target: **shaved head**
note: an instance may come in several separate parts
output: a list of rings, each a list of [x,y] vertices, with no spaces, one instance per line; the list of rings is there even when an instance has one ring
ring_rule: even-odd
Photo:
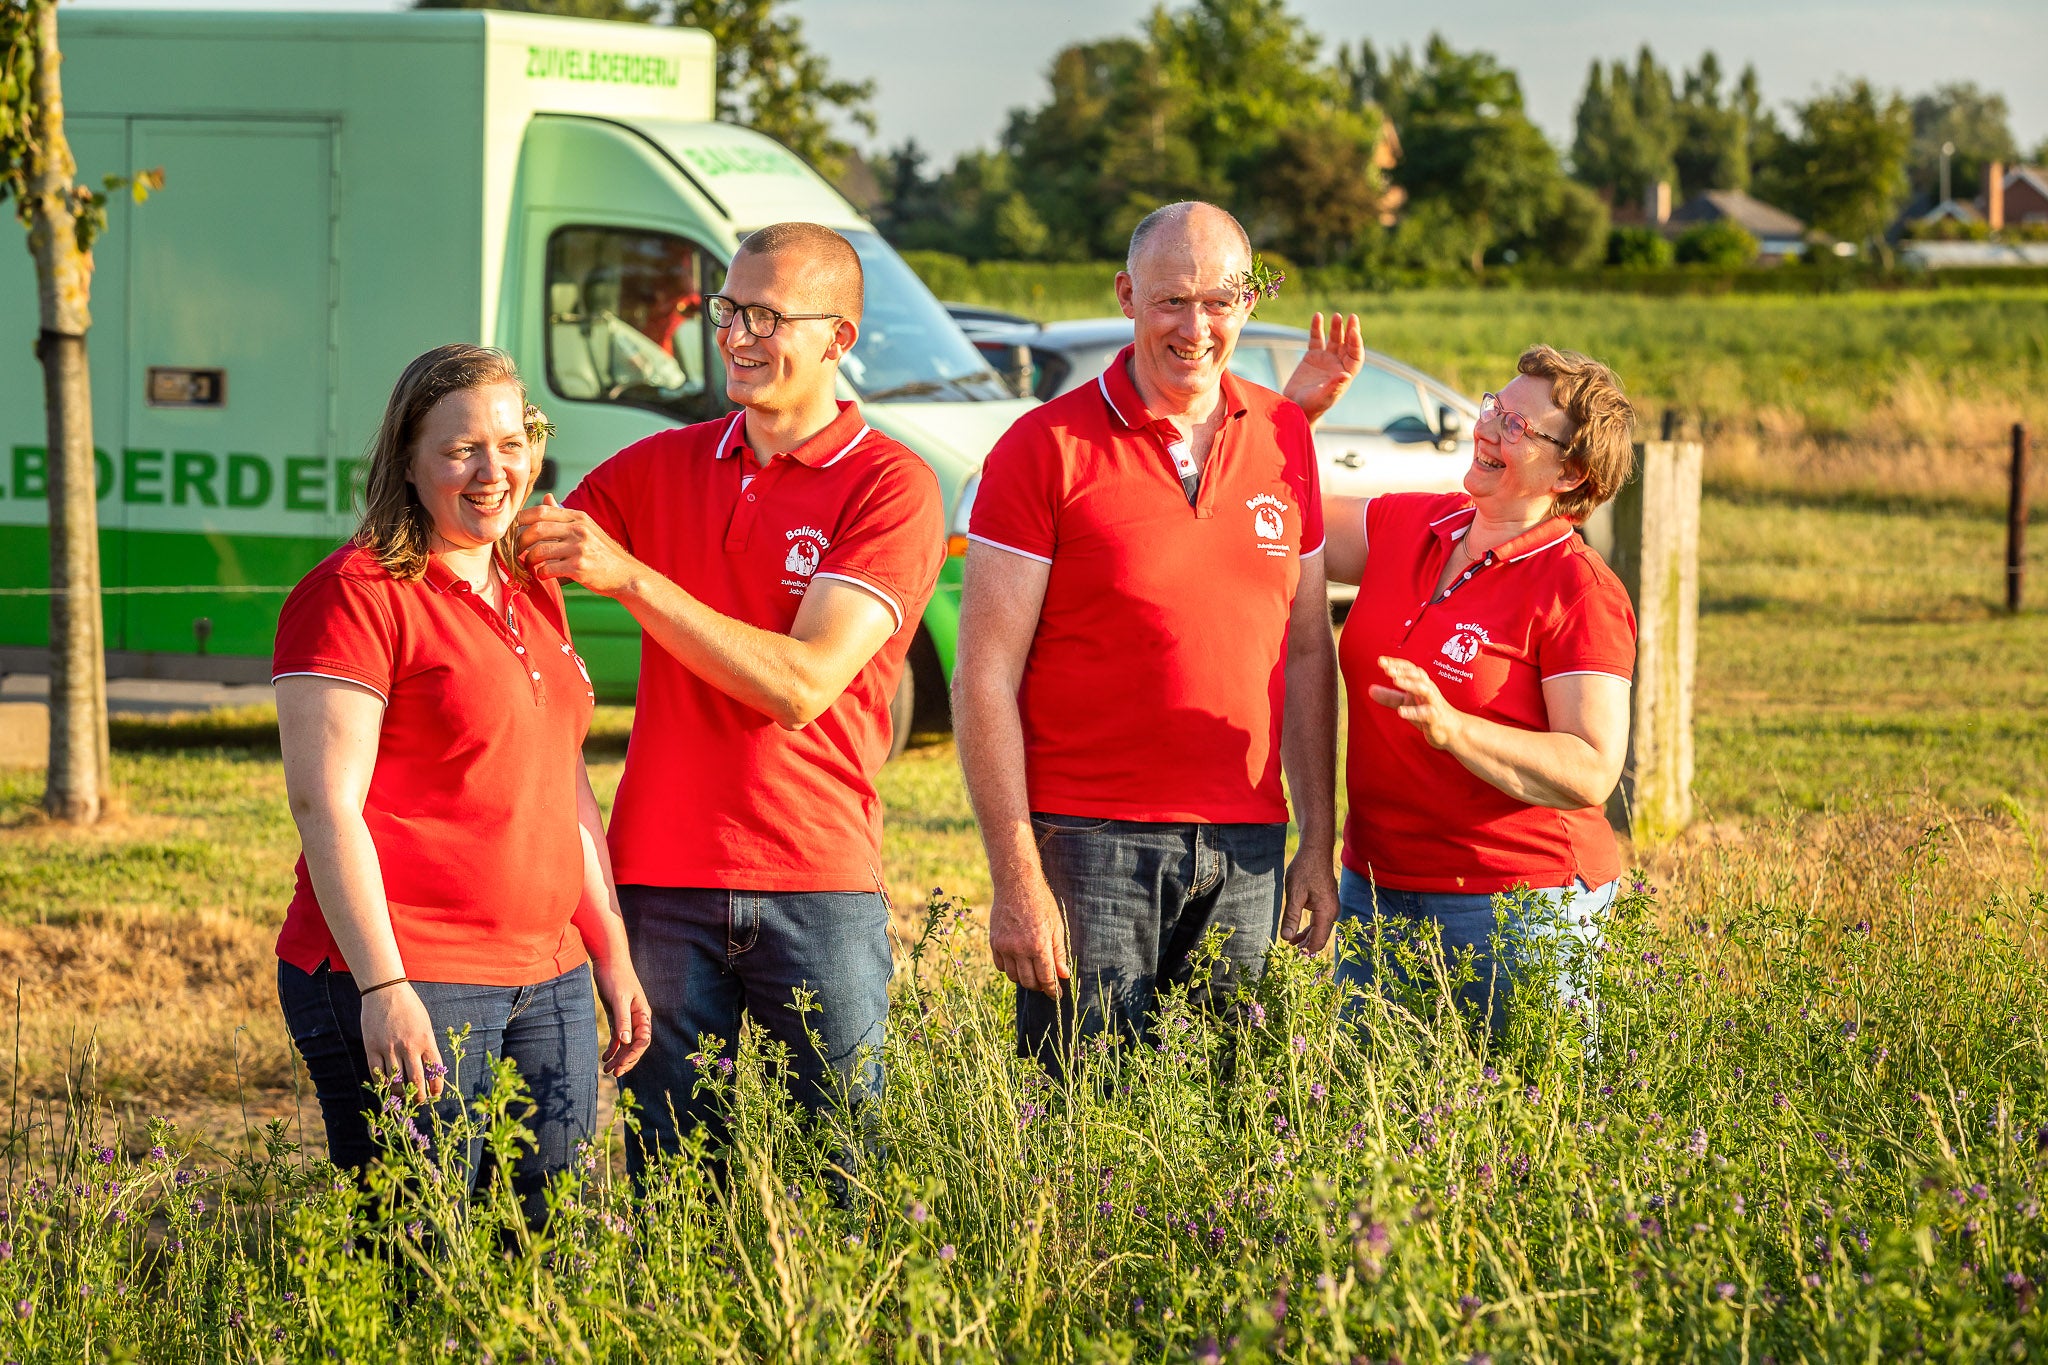
[[[1233,244],[1247,271],[1251,265],[1252,251],[1247,232],[1235,217],[1219,206],[1203,201],[1179,201],[1154,210],[1139,222],[1133,231],[1127,255],[1126,270],[1133,275],[1138,273],[1141,258],[1153,250],[1178,247],[1184,251],[1197,245],[1222,246],[1227,252]]]
[[[803,291],[816,311],[837,314],[859,323],[862,317],[864,296],[864,273],[856,250],[843,235],[826,227],[809,222],[783,222],[756,229],[741,242],[738,253],[763,258],[791,257],[802,266]]]

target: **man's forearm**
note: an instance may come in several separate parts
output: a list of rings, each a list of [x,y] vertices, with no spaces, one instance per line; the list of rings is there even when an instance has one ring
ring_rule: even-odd
[[[1000,889],[1043,876],[1031,827],[1021,717],[1015,693],[993,685],[973,686],[965,679],[956,693],[956,737],[971,804],[983,839],[994,883]]]
[[[818,676],[816,650],[791,636],[751,626],[715,611],[676,584],[652,570],[644,570],[613,597],[631,613],[653,641],[692,672],[726,694],[789,727],[804,724],[833,699],[821,696],[825,685]]]
[[[1297,646],[1290,644],[1281,743],[1281,755],[1303,848],[1334,849],[1336,832],[1334,799],[1337,705],[1335,652],[1327,631],[1311,633]]]

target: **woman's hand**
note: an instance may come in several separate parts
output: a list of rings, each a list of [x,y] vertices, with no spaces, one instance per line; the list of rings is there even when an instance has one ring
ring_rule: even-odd
[[[1361,325],[1355,313],[1347,320],[1340,314],[1331,313],[1326,334],[1324,315],[1318,311],[1312,319],[1307,350],[1285,385],[1284,396],[1302,408],[1313,426],[1339,400],[1363,365],[1365,352]]]
[[[406,1083],[413,1085],[415,1098],[438,1100],[444,1091],[446,1071],[436,1043],[431,1018],[410,983],[401,983],[361,997],[361,1025],[365,1054],[372,1071],[401,1094]]]
[[[1375,702],[1392,709],[1422,732],[1429,743],[1437,749],[1450,749],[1456,744],[1468,719],[1466,715],[1450,705],[1424,670],[1410,661],[1390,656],[1380,656],[1378,663],[1393,685],[1371,685],[1369,694]]]
[[[599,995],[607,1014],[611,1032],[602,1061],[602,1073],[617,1077],[622,1076],[636,1064],[651,1042],[651,1008],[628,955],[619,952],[603,963],[593,961],[593,970]]]

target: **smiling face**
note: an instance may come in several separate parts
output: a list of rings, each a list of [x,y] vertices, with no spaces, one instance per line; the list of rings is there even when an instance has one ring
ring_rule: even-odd
[[[1117,292],[1125,314],[1134,320],[1134,376],[1140,390],[1177,407],[1188,407],[1216,390],[1249,312],[1239,290],[1229,282],[1250,272],[1250,253],[1229,219],[1216,211],[1197,208],[1176,222],[1162,224],[1144,243],[1128,269],[1117,276]]]
[[[435,552],[476,549],[493,544],[506,534],[532,482],[534,471],[524,420],[525,400],[519,387],[508,382],[452,391],[429,410],[421,424],[406,477],[434,526],[431,547]]]
[[[1548,505],[1584,477],[1566,470],[1563,448],[1534,434],[1539,431],[1568,443],[1571,432],[1570,418],[1553,403],[1550,380],[1521,374],[1498,393],[1501,408],[1521,414],[1533,429],[1516,442],[1509,443],[1500,416],[1484,417],[1474,428],[1474,456],[1462,482],[1466,491],[1485,508],[1505,518],[1519,520]]]
[[[736,316],[730,326],[716,330],[716,343],[726,368],[728,398],[740,405],[770,412],[796,410],[830,401],[835,393],[838,362],[851,350],[858,335],[857,323],[847,318],[782,321],[770,338],[755,337]],[[734,257],[721,293],[741,305],[762,305],[783,314],[834,313],[829,291],[807,288],[805,255],[793,250],[764,255],[743,250]]]

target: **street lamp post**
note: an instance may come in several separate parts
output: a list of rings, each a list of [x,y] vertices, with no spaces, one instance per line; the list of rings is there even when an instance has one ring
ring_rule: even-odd
[[[1956,149],[1953,141],[1945,141],[1941,148],[1940,174],[1941,200],[1945,205],[1950,199],[1950,160]]]

